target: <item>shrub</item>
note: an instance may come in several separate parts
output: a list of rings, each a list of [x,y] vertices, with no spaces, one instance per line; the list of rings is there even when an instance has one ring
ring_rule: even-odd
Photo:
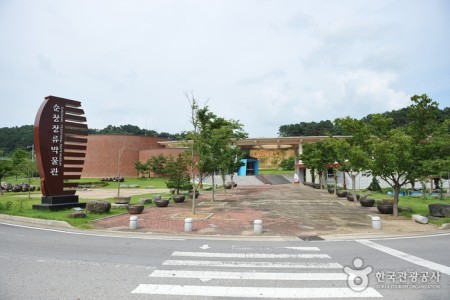
[[[294,170],[295,168],[295,157],[290,157],[286,159],[281,160],[280,167],[285,170]]]
[[[372,179],[372,181],[368,188],[367,188],[369,191],[380,192],[382,191],[381,186],[380,187],[379,182],[375,176]]]

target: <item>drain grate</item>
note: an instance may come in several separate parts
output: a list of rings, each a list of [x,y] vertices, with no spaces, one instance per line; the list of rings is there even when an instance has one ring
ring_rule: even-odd
[[[319,236],[300,236],[297,238],[299,238],[304,241],[318,241],[325,240]]]

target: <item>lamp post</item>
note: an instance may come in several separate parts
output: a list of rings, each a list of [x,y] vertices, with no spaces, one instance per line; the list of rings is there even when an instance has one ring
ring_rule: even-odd
[[[34,144],[26,147],[28,148],[26,149],[31,148],[32,149],[31,154],[31,160],[33,163],[34,159]]]

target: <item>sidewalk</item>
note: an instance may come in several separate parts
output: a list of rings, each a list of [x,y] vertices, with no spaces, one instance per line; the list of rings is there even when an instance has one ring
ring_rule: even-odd
[[[339,198],[324,191],[315,189],[298,184],[288,184],[284,185],[271,185],[239,186],[235,189],[227,191],[226,196],[223,191],[216,192],[216,200],[211,203],[211,192],[202,192],[197,200],[197,208],[196,215],[192,214],[192,200],[188,199],[180,204],[171,202],[169,206],[164,208],[152,207],[146,208],[142,214],[138,215],[138,232],[173,234],[184,234],[184,218],[193,218],[193,231],[187,234],[194,235],[218,235],[253,236],[253,220],[258,219],[263,221],[263,236],[285,236],[302,238],[320,236],[356,235],[361,236],[384,235],[407,235],[411,234],[440,232],[437,226],[429,224],[423,225],[401,217],[395,218],[391,216],[380,215],[375,207],[369,208],[361,207],[359,203],[354,203],[343,198]],[[96,228],[111,231],[129,231],[129,214],[125,214],[98,220],[92,223]],[[382,221],[382,230],[374,230],[371,226],[371,215],[380,216]]]

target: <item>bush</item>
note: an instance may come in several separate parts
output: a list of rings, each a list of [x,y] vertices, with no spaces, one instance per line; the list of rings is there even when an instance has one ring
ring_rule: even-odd
[[[369,191],[380,192],[382,191],[381,186],[380,187],[379,182],[375,176],[372,179],[372,181],[368,188],[367,188]]]
[[[286,159],[283,159],[279,166],[283,169],[286,170],[294,170],[295,168],[295,157],[290,157]]]

